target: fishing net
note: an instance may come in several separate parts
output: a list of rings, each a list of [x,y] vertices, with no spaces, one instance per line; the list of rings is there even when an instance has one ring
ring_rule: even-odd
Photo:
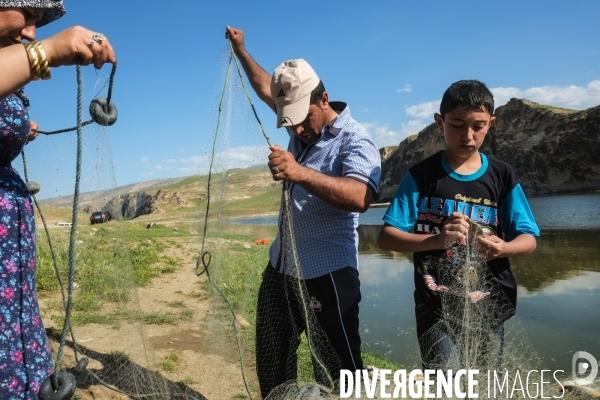
[[[275,366],[272,378],[283,370],[288,378],[272,390],[268,399],[319,399],[338,398],[337,378],[328,372],[339,368],[340,361],[315,319],[297,255],[288,188],[273,180],[267,166],[270,141],[251,101],[238,62],[229,49],[220,56],[220,73],[212,96],[213,106],[202,119],[200,155],[187,160],[196,175],[117,188],[110,138],[110,128],[78,121],[79,131],[40,137],[26,148],[21,173],[42,187],[35,200],[38,229],[37,259],[38,289],[44,323],[52,344],[56,370],[65,370],[76,376],[78,398],[210,399],[261,398],[256,368],[256,354],[270,354],[278,338],[272,337],[260,348],[255,348],[258,291],[269,259],[269,247],[279,233],[281,264],[287,278],[286,285],[273,284],[265,289],[285,291],[286,304],[266,304],[267,320],[295,318],[293,337],[299,341],[299,351]],[[503,336],[499,334],[500,322],[510,315],[510,309],[491,305],[504,303],[502,291],[492,285],[485,252],[475,238],[484,232],[475,224],[466,243],[449,242],[444,257],[428,261],[426,267],[439,270],[443,305],[447,313],[423,338],[425,350],[437,344],[441,335],[449,336],[455,346],[447,354],[423,353],[431,369],[469,369],[509,371],[491,378],[504,383],[504,392],[496,398],[525,398],[524,391],[512,390],[519,378],[524,384],[528,372],[541,365],[515,316],[504,324]],[[110,77],[97,79],[92,89],[79,82],[79,105],[97,97],[110,97]],[[480,373],[480,398],[487,398],[487,373]],[[576,388],[570,398],[594,398],[591,394]],[[550,382],[543,393],[558,393]],[[57,195],[71,192],[74,181],[79,183],[74,195]],[[107,218],[100,221],[91,218],[97,211]],[[277,137],[285,148],[287,136]]]
[[[440,293],[443,312],[439,321],[420,338],[421,355],[424,369],[444,371],[444,377],[432,375],[436,383],[430,391],[449,398],[458,398],[456,392],[446,391],[437,385],[449,378],[448,371],[456,373],[460,370],[479,370],[473,397],[497,399],[525,399],[552,396],[567,398],[595,398],[591,388],[577,387],[570,382],[566,383],[567,388],[563,397],[563,389],[558,382],[566,382],[571,371],[564,371],[554,375],[554,371],[545,370],[542,378],[543,363],[530,342],[517,317],[513,317],[513,308],[505,293],[497,282],[491,269],[487,263],[487,249],[477,238],[490,234],[486,227],[471,221],[467,240],[450,237],[446,244],[446,251],[441,257],[424,259],[423,275],[430,288]],[[467,392],[467,376],[461,382],[461,391]],[[434,282],[430,271],[437,271],[438,282]]]
[[[85,121],[85,104],[99,97],[111,97],[113,72],[110,77],[87,77],[96,84],[88,88],[84,82],[86,71],[78,70],[78,119],[76,123],[65,117],[65,125],[78,125],[55,134],[42,135],[25,149],[20,173],[30,182],[38,182],[42,189],[35,195],[37,230],[37,282],[43,321],[51,342],[55,371],[67,371],[76,378],[77,398],[233,399],[261,397],[256,371],[256,311],[258,291],[269,256],[269,246],[280,232],[282,264],[289,275],[289,301],[298,304],[294,316],[301,322],[294,335],[300,339],[298,355],[279,367],[297,374],[272,391],[269,399],[336,397],[335,379],[325,369],[340,362],[316,322],[301,276],[295,248],[288,193],[280,182],[274,182],[267,166],[270,140],[260,122],[234,55],[229,49],[220,56],[221,74],[216,80],[212,107],[202,119],[200,154],[185,161],[197,175],[117,187],[113,161],[109,127]],[[53,388],[62,388],[65,382],[52,378]],[[290,318],[290,311],[272,318]],[[283,148],[289,139],[282,134]],[[271,350],[262,348],[263,355]]]
[[[110,129],[106,123],[102,126],[89,119],[84,122],[84,104],[103,98],[110,103],[115,67],[108,78],[97,78],[93,88],[86,87],[83,80],[84,72],[77,68],[77,122],[65,118],[65,123],[75,127],[48,132],[40,130],[40,137],[24,149],[22,166],[17,166],[30,187],[39,186],[41,190],[33,195],[37,226],[37,284],[43,321],[52,347],[55,373],[50,380],[59,397],[69,398],[64,370],[76,377],[79,398],[103,398],[151,395],[166,398],[175,398],[188,392],[187,388],[160,375],[157,371],[157,360],[150,344],[145,326],[150,318],[166,318],[167,314],[142,310],[137,288],[147,285],[152,278],[159,274],[161,267],[154,265],[158,257],[153,240],[137,240],[131,244],[127,241],[127,227],[119,222],[124,216],[119,208],[107,209],[107,203],[117,193],[110,138]],[[89,217],[93,211],[103,212],[101,219],[95,221]],[[45,121],[38,121],[43,128]]]
[[[261,373],[265,380],[279,383],[268,395],[268,399],[309,398],[329,398],[328,393],[335,393],[335,378],[329,375],[327,368],[340,363],[318,324],[311,308],[311,301],[304,284],[295,246],[288,188],[280,182],[274,182],[266,165],[271,142],[262,125],[244,83],[240,67],[232,53],[228,52],[228,61],[225,76],[225,83],[220,102],[211,158],[212,165],[207,184],[207,199],[200,256],[198,263],[198,273],[208,278],[206,283],[216,310],[213,317],[206,321],[218,344],[225,349],[235,343],[246,389],[245,395],[254,398],[261,398],[256,371],[256,356],[269,358],[281,339],[275,335],[256,348],[256,321],[258,294],[265,268],[269,259],[268,249],[279,232],[280,254],[280,265],[286,276],[286,284],[269,282],[263,288],[266,292],[283,290],[286,304],[265,304],[263,317],[267,322],[279,320],[294,320],[292,338],[299,341],[298,357],[290,354],[288,359],[268,365],[269,371]],[[236,160],[231,154],[246,154],[251,167],[243,170],[234,169]],[[283,370],[288,381],[276,381]],[[247,199],[239,195],[242,188],[248,191]]]

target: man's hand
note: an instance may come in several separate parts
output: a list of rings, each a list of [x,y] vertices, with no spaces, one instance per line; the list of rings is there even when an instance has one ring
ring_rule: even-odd
[[[240,52],[245,51],[244,42],[244,34],[242,30],[228,26],[226,28],[225,38],[230,40],[235,53],[239,56]]]
[[[305,189],[325,202],[341,210],[352,212],[364,212],[368,209],[373,197],[372,189],[366,184],[351,178],[330,176],[322,173],[311,168],[303,166],[297,163],[292,153],[284,150],[278,145],[269,147],[272,152],[269,156],[269,161],[268,165],[275,181],[284,181],[297,184],[301,186]]]
[[[30,130],[26,143],[27,144],[34,140],[39,134],[38,130],[39,128],[38,124],[36,122],[32,121],[30,121]]]
[[[270,146],[272,152],[269,156],[269,160],[268,165],[273,176],[273,180],[276,181],[296,182],[303,167],[297,163],[292,153],[286,151],[278,145]]]
[[[455,211],[445,222],[440,233],[436,236],[438,236],[438,248],[442,249],[446,248],[446,244],[449,238],[458,239],[459,242],[465,244],[467,239],[470,225],[469,226],[468,218],[462,214]]]
[[[252,87],[260,99],[264,102],[275,112],[275,105],[271,97],[270,87],[271,79],[271,75],[264,70],[250,55],[245,49],[244,38],[244,34],[242,30],[228,26],[226,26],[225,38],[230,40],[233,49],[243,68]]]

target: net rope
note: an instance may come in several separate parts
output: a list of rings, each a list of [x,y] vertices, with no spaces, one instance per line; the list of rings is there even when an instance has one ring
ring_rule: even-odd
[[[314,382],[299,386],[294,379],[281,385],[272,391],[268,397],[270,399],[304,398],[308,393],[315,398],[322,391],[324,395],[331,395],[335,388],[334,380],[329,374],[322,358],[327,351],[326,357],[337,358],[331,348],[324,344],[327,340],[323,332],[319,330],[317,321],[309,307],[309,297],[304,283],[294,240],[292,215],[291,217],[289,188],[287,184],[282,184],[282,191],[280,231],[281,239],[282,264],[286,265],[285,269],[295,277],[296,290],[287,296],[297,298],[302,307],[302,312],[308,348],[313,362],[317,367],[320,383]],[[207,200],[200,254],[196,262],[198,276],[205,273],[219,295],[227,305],[233,319],[232,323],[236,327],[236,314],[231,304],[219,288],[217,283],[212,279],[209,270],[211,258],[211,253],[205,249],[211,200],[210,192],[213,172],[213,164],[216,154],[216,145],[223,109],[223,103],[232,65],[235,65],[242,89],[267,145],[271,146],[271,142],[260,119],[247,89],[239,62],[231,46],[229,52],[229,60],[223,89],[221,95],[216,129],[214,135],[206,190],[207,194]],[[236,341],[238,346],[238,351],[244,382],[248,395],[253,399],[246,377],[243,356],[237,330],[235,330]],[[326,348],[325,352],[317,348]],[[298,338],[301,332],[296,332]]]
[[[60,339],[60,343],[54,366],[55,373],[52,376],[52,385],[56,391],[59,387],[58,376],[56,372],[61,370],[62,358],[67,335],[70,332],[73,342],[76,343],[74,334],[71,328],[71,310],[73,298],[73,287],[75,271],[75,238],[77,226],[77,218],[79,198],[79,188],[81,176],[81,155],[82,151],[81,142],[82,128],[94,122],[94,119],[84,122],[82,120],[82,88],[83,84],[81,72],[81,65],[76,65],[77,87],[77,125],[72,128],[65,129],[48,132],[39,130],[36,132],[48,135],[68,132],[70,131],[77,130],[77,154],[74,199],[72,210],[72,222],[69,243],[69,276],[66,296],[56,256],[49,231],[41,208],[34,194],[32,194],[32,198],[40,215],[46,234],[52,256],[52,259],[59,285],[65,311],[65,316]],[[116,71],[116,61],[111,70],[107,104],[110,104],[110,100]],[[29,182],[25,152],[21,151],[25,181]],[[78,358],[76,349],[74,355]]]
[[[494,281],[487,263],[487,249],[476,239],[484,233],[479,225],[472,223],[469,236],[464,243],[450,239],[446,244],[446,250],[440,258],[426,260],[425,269],[438,270],[440,290],[444,312],[442,319],[422,339],[424,349],[434,349],[441,337],[449,337],[454,345],[449,353],[439,354],[433,352],[420,354],[430,368],[445,370],[470,369],[508,371],[497,376],[499,380],[505,379],[510,389],[517,383],[516,370],[523,376],[531,369],[540,370],[541,362],[515,316],[504,323],[503,337],[498,335],[498,327],[512,315],[506,297]],[[218,344],[235,345],[235,356],[246,397],[253,399],[259,396],[255,377],[248,372],[253,368],[252,344],[246,338],[253,338],[240,324],[240,314],[247,312],[252,323],[256,304],[241,304],[230,298],[231,286],[223,260],[238,242],[230,237],[231,221],[226,220],[227,206],[236,207],[236,195],[228,193],[224,180],[234,181],[233,173],[221,159],[228,153],[219,149],[219,143],[226,148],[233,145],[225,135],[240,127],[231,125],[229,118],[241,118],[239,110],[232,110],[235,92],[246,101],[254,121],[246,123],[252,130],[258,124],[262,144],[272,145],[246,87],[243,74],[233,50],[229,47],[223,84],[219,89],[216,124],[211,142],[202,230],[199,255],[195,250],[195,274],[199,277],[204,275],[214,290],[215,311],[226,314],[224,323],[216,316],[208,322],[209,339]],[[106,355],[80,345],[75,338],[72,316],[74,282],[76,269],[76,236],[82,161],[81,130],[89,121],[83,122],[81,115],[82,91],[81,72],[78,67],[77,169],[67,259],[69,276],[66,291],[60,270],[59,253],[51,239],[46,220],[34,193],[32,197],[44,226],[65,312],[55,365],[55,372],[63,368],[63,350],[67,345],[73,348],[76,364],[71,370],[90,377],[91,381],[130,398],[204,399],[202,394],[181,384],[175,384],[156,372],[139,366],[121,354]],[[300,314],[288,307],[288,315],[272,317],[289,318],[294,314],[302,322],[293,335],[299,338],[304,334],[306,340],[299,346],[306,348],[308,355],[289,359],[282,369],[299,369],[296,376],[272,390],[267,399],[338,399],[336,378],[328,372],[339,361],[310,308],[310,299],[302,278],[302,270],[296,249],[289,186],[283,183],[280,192],[267,171],[258,178],[265,187],[274,187],[273,196],[277,195],[276,205],[278,209],[278,228],[281,246],[280,253],[282,269],[292,282],[286,295],[289,303],[296,302],[300,305]],[[133,277],[114,278],[120,292],[135,286]],[[505,392],[492,398],[527,398],[519,391],[508,397]],[[104,369],[88,367],[87,358],[100,361]],[[27,163],[24,151],[22,155],[25,181],[29,182]],[[588,394],[566,394],[564,398],[595,398]],[[122,304],[129,303],[131,296],[119,292]],[[111,97],[115,68],[112,69],[108,91]],[[309,374],[298,367],[303,361],[311,367]],[[487,389],[487,377],[484,373],[480,388]],[[149,349],[144,334],[140,332],[142,345]],[[125,250],[128,269],[132,264],[129,253]],[[554,394],[552,385],[547,383],[545,392]],[[261,155],[253,154],[258,163],[265,163]],[[70,131],[72,129],[46,132],[52,134]],[[242,289],[248,292],[257,291],[256,287]],[[221,192],[215,194],[215,187],[220,184]],[[127,246],[127,239],[121,236],[120,241]],[[489,398],[482,391],[479,398]],[[229,186],[243,185],[232,181]],[[251,255],[243,254],[243,262]],[[496,357],[501,347],[502,353]]]
[[[430,288],[440,294],[442,309],[439,321],[428,330],[419,340],[423,368],[453,373],[459,370],[479,370],[478,383],[475,392],[479,398],[500,399],[521,399],[538,398],[543,390],[544,396],[554,396],[566,399],[594,399],[584,392],[566,391],[563,397],[562,388],[546,371],[545,383],[541,383],[539,371],[543,370],[543,362],[531,344],[507,296],[495,277],[494,273],[488,263],[488,249],[478,238],[486,235],[485,227],[469,219],[470,227],[466,241],[453,236],[447,239],[445,252],[438,258],[424,258],[423,275]],[[437,282],[429,278],[434,270],[438,274]],[[529,381],[529,371],[537,371],[537,375]],[[461,382],[463,390],[467,387],[466,379]],[[458,398],[451,395],[442,398]]]

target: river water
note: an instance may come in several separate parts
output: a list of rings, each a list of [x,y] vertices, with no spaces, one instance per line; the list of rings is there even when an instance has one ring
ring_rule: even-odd
[[[518,282],[518,298],[517,315],[513,321],[522,326],[532,346],[539,355],[545,369],[570,371],[572,356],[577,351],[586,351],[600,360],[600,194],[583,194],[532,198],[528,200],[542,233],[535,253],[510,260]],[[414,289],[412,254],[383,252],[378,248],[377,238],[386,208],[372,208],[360,217],[359,233],[360,237],[360,273],[362,296],[360,315],[363,344],[371,351],[381,354],[410,368],[420,367],[415,326],[413,293]],[[275,216],[237,221],[246,224],[276,224]]]

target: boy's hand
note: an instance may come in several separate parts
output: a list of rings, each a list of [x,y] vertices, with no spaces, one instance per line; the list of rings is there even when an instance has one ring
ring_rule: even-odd
[[[505,241],[497,236],[481,236],[477,239],[488,249],[488,253],[487,258],[488,261],[493,259],[503,257],[505,256],[504,251],[506,245]]]
[[[468,222],[468,218],[462,214],[455,211],[445,222],[441,232],[438,236],[438,248],[443,249],[445,248],[449,238],[453,238],[461,243],[465,244],[468,234],[470,226]]]

